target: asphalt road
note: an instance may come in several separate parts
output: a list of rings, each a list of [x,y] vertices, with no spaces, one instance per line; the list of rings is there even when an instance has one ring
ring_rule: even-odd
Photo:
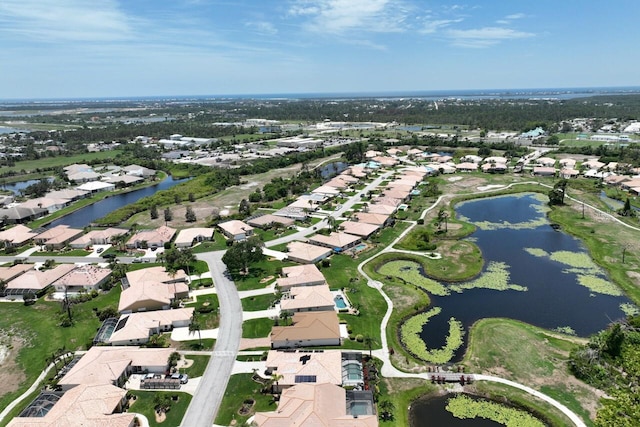
[[[238,351],[242,333],[242,308],[239,296],[233,281],[225,275],[226,267],[222,261],[222,257],[225,251],[197,254],[198,259],[206,261],[209,266],[216,289],[220,307],[220,319],[219,334],[210,360],[197,388],[181,424],[185,427],[211,427],[216,416],[224,395]]]

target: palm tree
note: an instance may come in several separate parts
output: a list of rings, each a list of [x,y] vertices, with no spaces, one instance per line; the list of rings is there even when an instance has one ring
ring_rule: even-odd
[[[386,399],[378,402],[378,408],[380,415],[380,417],[384,420],[393,420],[394,416],[393,415],[393,411],[395,411],[395,405],[390,401]]]
[[[279,388],[279,380],[284,379],[283,375],[281,375],[277,373],[273,373],[270,378],[268,388],[270,388],[272,393],[274,393],[278,391],[274,391],[274,383],[275,385],[275,389],[278,390]]]
[[[199,347],[202,348],[201,327],[201,325],[199,321],[198,321],[194,312],[192,316],[191,321],[189,325],[189,330],[190,334],[197,331],[199,339]]]
[[[363,342],[369,350],[369,357],[371,360],[372,356],[372,349],[375,344],[377,344],[376,340],[372,337],[368,335],[367,335],[363,338]]]
[[[293,315],[290,311],[286,310],[282,310],[279,316],[281,320],[282,319],[284,325],[287,326],[289,322]]]

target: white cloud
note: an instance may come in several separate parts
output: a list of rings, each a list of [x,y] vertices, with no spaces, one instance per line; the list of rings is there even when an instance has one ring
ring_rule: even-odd
[[[464,20],[461,18],[457,19],[450,19],[434,20],[425,22],[420,32],[424,34],[432,34],[443,28],[450,26],[452,24],[461,22]]]
[[[402,2],[387,0],[296,0],[289,10],[289,15],[306,17],[308,21],[303,24],[304,28],[313,32],[336,34],[341,35],[348,31],[355,30],[366,32],[400,32],[405,30],[406,20],[410,14],[408,9]]]
[[[278,29],[270,22],[266,21],[251,21],[245,23],[245,27],[252,29],[256,32],[260,34],[267,35],[274,35],[278,33]]]
[[[89,2],[81,0],[1,0],[0,5],[0,33],[48,42],[65,42],[72,41],[79,42],[116,41],[129,39],[132,35],[137,20],[131,18],[119,9],[117,3],[111,0],[104,0],[97,2]]]
[[[489,47],[505,40],[529,38],[535,36],[535,34],[501,27],[483,27],[485,28],[462,30],[457,30],[451,29],[446,32],[446,36],[450,38],[455,46],[479,48]]]
[[[521,19],[525,17],[526,15],[523,13],[517,13],[515,14],[508,15],[504,18],[507,20],[512,20]]]

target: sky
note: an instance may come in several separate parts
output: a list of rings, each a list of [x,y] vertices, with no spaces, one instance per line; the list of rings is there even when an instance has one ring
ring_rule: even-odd
[[[640,40],[640,0],[476,0],[471,2],[416,0],[0,0],[0,99],[19,99],[316,93],[369,93],[489,89],[640,86],[638,44]]]

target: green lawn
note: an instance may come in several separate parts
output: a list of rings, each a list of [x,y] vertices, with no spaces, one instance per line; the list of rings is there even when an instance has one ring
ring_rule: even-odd
[[[273,320],[266,318],[260,318],[258,319],[254,319],[248,320],[243,322],[242,329],[242,338],[261,338],[268,337],[274,324]]]
[[[220,233],[214,233],[214,241],[208,241],[202,242],[193,248],[192,250],[194,254],[213,251],[224,250],[228,248],[226,244],[226,238]]]
[[[215,425],[231,425],[232,421],[236,421],[236,425],[240,425],[256,412],[262,412],[273,411],[277,409],[277,405],[272,399],[271,395],[265,395],[261,393],[263,385],[252,380],[252,374],[237,374],[231,376],[215,421]],[[238,412],[244,401],[252,398],[255,402],[250,414],[241,417]]]
[[[65,166],[77,163],[81,164],[89,162],[93,160],[103,160],[107,161],[114,158],[114,157],[122,152],[119,150],[114,150],[110,151],[78,154],[70,156],[66,156],[48,157],[35,160],[16,161],[14,166],[2,166],[3,172],[14,171],[19,171],[23,170],[28,171],[35,171],[37,168],[41,170],[61,166]]]
[[[74,250],[60,251],[48,251],[36,252],[31,255],[34,256],[75,256],[73,257],[82,256],[86,256],[92,253],[92,252],[81,249],[72,249]]]
[[[192,398],[191,394],[175,391],[144,391],[132,390],[129,393],[138,397],[130,407],[129,412],[135,412],[140,413],[146,416],[150,426],[179,426]],[[178,396],[178,401],[172,401],[171,409],[166,414],[166,419],[161,423],[155,422],[155,409],[154,398],[159,394],[163,394],[171,396]]]
[[[266,258],[261,261],[250,266],[248,275],[243,275],[236,272],[232,273],[232,277],[239,291],[252,290],[263,288],[273,281],[272,280],[262,281],[270,276],[277,277],[277,272],[280,268],[288,266],[295,265],[295,263],[285,261],[271,260]]]
[[[184,358],[188,360],[193,360],[193,364],[189,367],[180,369],[179,372],[188,374],[190,378],[201,377],[205,370],[210,359],[210,356],[200,355],[189,355]]]
[[[266,230],[256,229],[253,233],[259,236],[263,242],[265,242],[296,233],[297,229],[294,228],[290,229],[279,230],[273,229]]]
[[[59,326],[64,318],[59,302],[39,300],[33,306],[26,306],[16,303],[1,303],[0,329],[21,337],[25,340],[24,346],[20,351],[17,358],[18,366],[26,376],[18,391],[6,394],[0,399],[0,408],[3,408],[31,385],[47,364],[46,359],[59,349],[70,351],[87,349],[101,323],[92,308],[100,309],[110,306],[117,307],[120,295],[120,287],[115,287],[106,294],[102,294],[93,300],[73,306],[72,310],[74,322],[72,326],[66,328]]]
[[[265,310],[269,309],[278,298],[278,296],[272,293],[268,294],[248,297],[241,300],[243,311],[258,311]]]

